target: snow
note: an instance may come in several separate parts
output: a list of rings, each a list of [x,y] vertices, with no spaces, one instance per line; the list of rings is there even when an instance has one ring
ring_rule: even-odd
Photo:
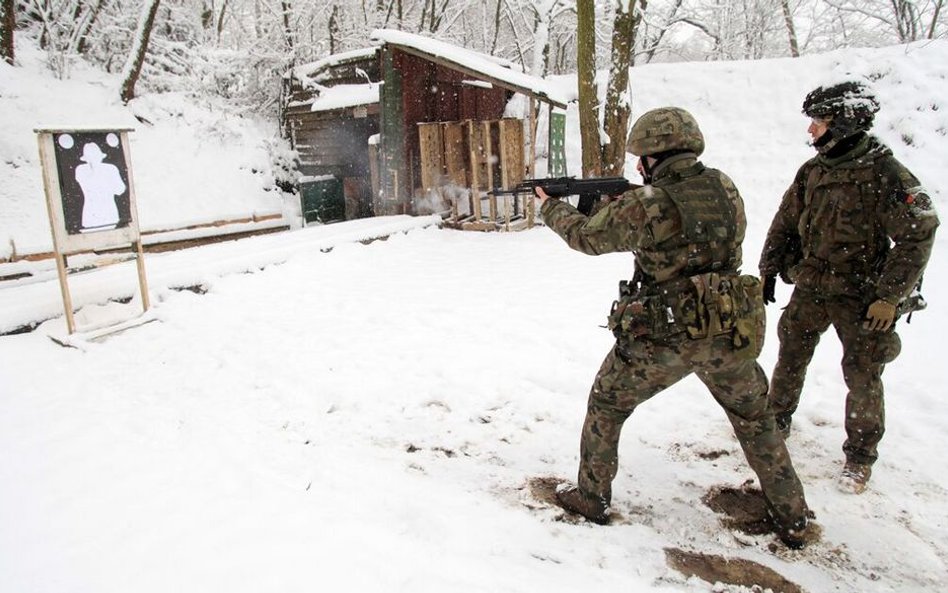
[[[386,29],[377,29],[372,32],[371,37],[373,41],[399,45],[423,52],[472,69],[477,73],[488,75],[494,80],[506,83],[517,89],[528,90],[538,96],[545,97],[554,102],[565,105],[576,99],[577,93],[574,87],[562,85],[524,73],[518,66],[508,61],[463,48],[431,38],[401,31]]]
[[[133,129],[129,136],[134,181],[142,233],[231,220],[291,214],[299,205],[274,186],[280,172],[273,169],[274,156],[289,151],[278,141],[276,123],[231,114],[234,110],[211,102],[197,104],[182,94],[145,95],[135,99],[125,108],[118,99],[118,77],[106,75],[79,62],[72,65],[72,79],[56,80],[43,69],[44,55],[23,36],[17,38],[17,57],[20,67],[0,66],[0,178],[4,179],[0,189],[0,259],[8,259],[14,252],[20,255],[52,251],[52,244],[39,165],[35,129],[70,127],[85,129]]]
[[[315,112],[332,110],[363,105],[375,104],[379,102],[380,83],[360,85],[350,84],[324,88],[315,99],[311,100],[311,111]],[[297,102],[293,104],[302,104],[302,102]]]
[[[698,381],[690,377],[639,408],[625,427],[613,506],[631,521],[606,527],[559,522],[556,508],[527,509],[526,479],[540,475],[574,478],[587,389],[612,339],[602,326],[618,282],[632,273],[629,255],[589,257],[571,251],[548,229],[486,234],[440,230],[435,218],[387,217],[314,227],[145,257],[154,315],[158,320],[80,349],[62,348],[46,337],[65,332],[58,284],[47,263],[19,265],[42,271],[35,279],[0,283],[0,328],[43,322],[34,332],[0,337],[0,592],[298,591],[643,591],[668,592],[749,591],[685,578],[665,565],[663,547],[674,547],[759,561],[811,592],[941,592],[948,577],[948,468],[941,452],[948,429],[942,369],[936,355],[948,330],[944,232],[938,238],[923,291],[931,306],[900,329],[904,350],[886,370],[888,429],[868,492],[858,497],[838,492],[844,393],[838,340],[828,332],[811,366],[789,448],[825,537],[801,553],[768,548],[773,536],[735,536],[700,499],[711,487],[752,478],[724,415]],[[945,212],[944,140],[948,125],[948,42],[849,51],[791,60],[649,66],[633,69],[633,117],[657,105],[680,104],[695,113],[707,136],[706,164],[726,170],[744,194],[749,219],[744,270],[753,273],[769,220],[799,164],[810,156],[800,104],[811,87],[849,72],[870,77],[882,105],[876,130],[929,189],[936,207]],[[0,205],[0,241],[39,245],[49,241],[32,129],[48,121],[131,126],[140,220],[145,228],[285,206],[266,186],[261,143],[267,138],[259,121],[222,116],[218,121],[180,95],[144,96],[127,109],[107,100],[108,77],[75,67],[75,78],[58,82],[41,73],[38,56],[24,49],[18,69],[0,64]],[[127,262],[70,276],[79,318],[88,324],[136,289],[134,263]],[[776,359],[776,306],[771,306],[768,338],[760,363],[769,374]],[[567,146],[571,172],[579,171],[577,113],[570,108]],[[778,285],[778,305],[787,302],[789,287]]]

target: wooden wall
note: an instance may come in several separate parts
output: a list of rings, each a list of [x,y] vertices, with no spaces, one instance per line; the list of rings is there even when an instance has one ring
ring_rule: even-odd
[[[398,196],[397,204],[390,204],[386,209],[395,213],[410,212],[411,198],[422,191],[420,148],[418,132],[418,123],[446,122],[470,119],[479,121],[500,119],[512,93],[500,87],[487,88],[466,84],[471,77],[446,67],[394,48],[384,50],[382,72],[385,82],[382,91],[383,168],[382,173],[384,193]]]

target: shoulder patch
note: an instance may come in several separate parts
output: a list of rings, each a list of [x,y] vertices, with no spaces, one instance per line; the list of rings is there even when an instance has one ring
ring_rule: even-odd
[[[917,217],[935,213],[931,199],[925,190],[920,186],[916,186],[910,188],[900,189],[895,192],[894,198],[896,202],[905,206],[910,214]]]

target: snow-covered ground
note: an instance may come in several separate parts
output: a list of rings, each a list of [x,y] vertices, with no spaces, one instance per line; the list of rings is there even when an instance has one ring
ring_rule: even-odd
[[[694,592],[743,590],[686,578],[666,565],[663,548],[674,547],[762,562],[810,592],[940,592],[948,580],[948,467],[943,454],[948,426],[939,342],[948,331],[944,233],[939,237],[923,290],[931,306],[902,328],[903,354],[886,370],[888,430],[869,490],[862,496],[845,495],[834,487],[842,458],[844,394],[838,340],[827,333],[812,365],[789,447],[824,535],[821,542],[799,553],[770,547],[774,537],[731,533],[700,499],[715,485],[738,486],[751,476],[725,418],[701,384],[691,377],[641,407],[626,426],[613,505],[627,520],[605,527],[564,522],[556,508],[535,508],[524,486],[531,476],[574,477],[587,388],[612,339],[603,324],[618,281],[632,273],[629,255],[589,257],[570,251],[549,229],[491,235],[441,230],[427,220],[391,217],[295,231],[145,258],[157,320],[83,349],[61,348],[46,337],[64,332],[61,316],[28,333],[0,338],[0,592],[211,591],[643,591]],[[662,103],[692,109],[709,136],[705,163],[728,171],[745,195],[749,221],[744,270],[753,272],[767,226],[786,184],[809,154],[799,102],[813,85],[842,73],[871,74],[883,104],[877,131],[926,184],[943,214],[948,178],[943,167],[948,127],[948,42],[843,52],[794,60],[652,66],[634,70],[635,114]],[[179,126],[169,132],[159,123],[133,143],[139,201],[159,195],[140,218],[200,218],[194,211],[164,212],[161,204],[190,204],[180,189],[211,186],[199,167],[145,182],[141,154],[193,154],[225,167]],[[7,216],[9,203],[43,202],[34,157],[23,147],[32,142],[32,122],[0,128],[1,166],[34,171],[0,189],[0,231],[11,237],[22,229]],[[55,277],[0,284],[0,327],[47,319],[60,301]],[[0,64],[0,114],[39,99],[66,83],[79,102],[103,83],[57,82]],[[136,273],[128,263],[71,277],[80,318],[94,319],[105,297],[127,293]],[[274,206],[269,192],[245,182],[234,201],[263,209]],[[776,359],[776,307],[770,306],[770,333],[760,362],[769,373]],[[49,240],[44,213],[24,231],[24,242]],[[571,135],[570,166],[578,170],[578,146]],[[92,115],[130,117],[124,108]],[[777,303],[784,304],[790,291],[780,285]],[[359,240],[391,233],[390,238],[365,244]],[[255,150],[237,142],[238,156]],[[167,97],[143,98],[160,106]]]

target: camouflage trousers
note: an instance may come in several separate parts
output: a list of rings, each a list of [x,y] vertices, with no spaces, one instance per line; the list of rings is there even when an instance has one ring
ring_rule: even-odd
[[[590,392],[586,417],[582,431],[578,483],[580,491],[589,496],[600,496],[607,502],[611,501],[611,485],[617,473],[618,445],[622,426],[637,406],[694,372],[726,412],[750,466],[757,475],[763,492],[777,520],[789,526],[805,516],[808,510],[802,485],[793,467],[782,437],[776,427],[773,414],[768,404],[766,375],[754,359],[738,358],[732,351],[732,337],[727,335],[692,340],[682,333],[661,340],[620,338],[603,362]]]
[[[862,299],[843,296],[822,298],[811,292],[796,287],[779,321],[778,330],[780,344],[778,360],[773,373],[770,395],[771,406],[777,416],[789,419],[798,407],[807,369],[822,334],[832,325],[842,345],[843,350],[842,367],[844,380],[848,389],[845,408],[845,428],[847,436],[843,449],[847,461],[863,464],[872,464],[878,457],[877,447],[885,431],[884,410],[884,390],[881,377],[885,364],[894,360],[900,352],[901,344],[899,337],[892,329],[886,332],[865,330],[862,325],[866,306]]]

